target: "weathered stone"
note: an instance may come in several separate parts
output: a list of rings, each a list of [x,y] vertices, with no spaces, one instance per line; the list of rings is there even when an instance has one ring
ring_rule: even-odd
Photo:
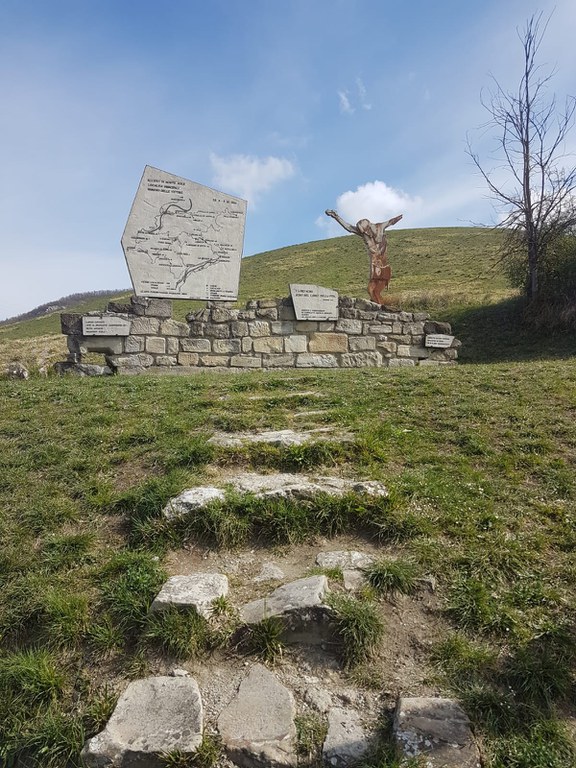
[[[166,350],[166,341],[164,337],[147,336],[146,339],[146,345],[145,347],[147,352],[155,354],[165,354]]]
[[[367,351],[365,352],[348,353],[342,355],[341,362],[342,367],[378,367],[382,365],[382,355],[377,351]]]
[[[273,563],[269,562],[264,562],[258,575],[254,579],[255,582],[278,581],[283,580],[285,576],[284,572],[277,566]]]
[[[54,364],[53,369],[57,375],[70,375],[83,377],[88,376],[92,376],[113,375],[112,367],[87,364],[83,364],[76,362],[68,361],[66,362],[58,362]]]
[[[301,432],[296,432],[290,429],[275,431],[266,431],[259,433],[217,433],[210,438],[207,443],[225,447],[241,447],[248,444],[254,444],[263,443],[283,447],[287,447],[297,445],[303,445],[323,438],[330,437],[329,430],[325,428]],[[343,435],[338,435],[339,440],[343,439]]]
[[[339,311],[340,318],[349,319],[359,319],[359,311],[353,308],[341,308]]]
[[[274,335],[285,335],[290,334],[294,332],[294,322],[290,321],[277,321],[271,323],[271,333]]]
[[[398,321],[398,312],[377,312],[377,318],[379,322],[393,322]]]
[[[389,357],[396,353],[397,346],[396,342],[382,340],[377,342],[377,347],[382,353],[385,357]]]
[[[265,337],[270,336],[270,323],[260,320],[249,323],[249,332],[252,337]]]
[[[248,353],[253,351],[253,340],[250,336],[246,336],[241,339],[241,349],[242,353]]]
[[[308,333],[313,332],[318,330],[318,323],[313,321],[295,321],[295,331],[299,333]]]
[[[346,768],[355,764],[365,754],[369,747],[369,742],[360,721],[358,713],[353,710],[335,707],[328,712],[328,731],[322,750],[324,761],[335,768]]]
[[[236,320],[238,321],[233,321],[230,325],[231,335],[236,338],[240,338],[248,336],[248,323],[245,321]]]
[[[236,355],[231,358],[230,363],[231,367],[252,368],[258,368],[262,367],[262,361],[260,357],[245,355]]]
[[[228,338],[230,335],[230,326],[227,324],[212,324],[206,323],[204,326],[204,334],[211,337],[216,338]]]
[[[210,486],[205,486],[186,490],[178,496],[170,500],[163,510],[162,515],[167,519],[171,519],[182,516],[202,508],[208,504],[215,501],[222,501],[226,498],[223,489]]]
[[[336,323],[334,322],[319,321],[318,324],[318,330],[321,332],[334,332]]]
[[[149,298],[145,300],[147,303],[145,307],[145,315],[160,318],[170,318],[172,315],[172,303],[170,299]],[[136,297],[132,297],[133,304]]]
[[[448,322],[432,321],[429,320],[424,323],[424,334],[444,334],[451,335],[452,333],[451,325]]]
[[[381,310],[381,305],[371,301],[363,299],[355,299],[355,305],[356,309],[367,311],[374,311],[376,312]]]
[[[142,768],[159,768],[163,765],[162,754],[177,751],[192,757],[202,740],[203,722],[202,703],[197,683],[192,677],[152,677],[131,683],[120,697],[113,713],[103,731],[87,741],[80,755],[86,768],[102,768],[106,766],[138,766]]]
[[[274,321],[278,321],[278,311],[276,307],[272,308],[260,308],[256,310],[256,316],[259,318],[268,319]]]
[[[407,358],[397,358],[395,359],[393,358],[389,360],[388,365],[390,367],[410,367],[416,365],[415,359]]]
[[[286,352],[295,353],[302,353],[307,351],[307,337],[303,335],[289,335],[284,338],[284,348]]]
[[[425,321],[429,320],[430,316],[429,313],[421,312],[417,312],[415,313],[414,314],[414,321],[419,322]]]
[[[151,605],[151,610],[163,610],[172,605],[186,606],[195,608],[198,614],[207,618],[212,615],[212,606],[214,599],[228,595],[228,580],[225,575],[217,573],[196,573],[189,575],[173,576],[166,581]]]
[[[205,323],[206,322],[194,321],[189,322],[190,335],[193,337],[201,337],[204,335]]]
[[[469,719],[457,701],[449,699],[425,697],[419,698],[400,697],[397,703],[393,727],[395,740],[400,754],[407,758],[423,756],[429,768],[480,768],[480,756],[471,731]]]
[[[295,321],[296,317],[293,305],[283,305],[279,307],[279,320],[286,321]]]
[[[376,350],[376,337],[372,336],[367,337],[363,336],[358,336],[349,338],[349,348],[351,352],[365,351]]]
[[[155,359],[155,365],[157,366],[166,367],[175,366],[178,364],[178,360],[176,356],[168,355],[157,355]]]
[[[209,339],[201,338],[186,339],[182,338],[180,341],[180,347],[183,352],[211,352],[211,343]]]
[[[170,319],[166,319],[161,324],[160,329],[160,333],[166,336],[185,337],[189,336],[189,326],[185,323],[180,322]]]
[[[145,342],[145,338],[141,336],[127,336],[124,341],[124,351],[127,353],[138,353],[144,351]]]
[[[294,363],[295,359],[294,354],[288,353],[284,354],[267,354],[263,355],[263,362],[262,360],[263,367],[272,368],[283,368],[294,367]]]
[[[330,637],[332,633],[330,623],[331,613],[323,601],[328,591],[328,580],[324,575],[303,578],[279,587],[266,597],[249,603],[240,608],[240,620],[247,625],[260,623],[263,619],[273,616],[282,617],[284,626],[283,638],[286,643],[306,642],[311,645],[320,644]]]
[[[398,357],[424,358],[428,358],[430,355],[430,351],[426,348],[417,346],[409,345],[403,345],[399,344],[397,347],[397,353]]]
[[[218,720],[218,729],[228,756],[235,764],[244,768],[283,768],[287,766],[296,766],[297,761],[296,748],[296,730],[294,722],[296,711],[293,694],[279,682],[277,678],[262,665],[256,664],[251,667],[248,675],[242,682],[236,695],[220,716]]]
[[[29,377],[29,371],[22,363],[18,362],[12,362],[7,365],[5,374],[8,379],[15,380],[27,380]]]
[[[230,363],[230,357],[222,355],[221,356],[213,355],[200,355],[200,365],[207,367],[228,367]]]
[[[177,337],[167,337],[166,342],[166,351],[168,355],[177,355],[180,349],[179,338]]]
[[[177,358],[178,364],[182,366],[197,366],[199,362],[199,357],[198,353],[180,352]]]
[[[238,310],[238,321],[251,321],[256,319],[256,313],[254,309],[247,309],[243,310]]]
[[[93,337],[83,337],[78,340],[81,354],[86,354],[90,352],[117,355],[122,354],[125,350],[125,338],[120,336],[104,337],[106,336],[95,336]]]
[[[326,354],[315,354],[303,353],[297,355],[296,362],[296,368],[312,368],[316,367],[323,368],[329,368],[338,367],[338,363],[334,355]]]
[[[343,333],[318,333],[311,333],[309,340],[308,348],[311,353],[334,352],[348,352],[348,336]]]
[[[276,336],[271,336],[267,337],[263,337],[255,338],[253,344],[253,350],[257,353],[281,353],[283,350],[283,338]]]
[[[160,326],[160,320],[155,317],[135,317],[131,323],[130,331],[131,335],[153,335],[158,334]]]
[[[74,334],[80,336],[82,335],[82,314],[74,313],[62,313],[60,316],[60,322],[62,334],[70,335]]]
[[[424,332],[424,322],[410,322],[403,324],[403,333],[407,334],[418,335],[422,335]]]
[[[276,308],[278,303],[276,299],[262,299],[257,302],[257,309],[269,309]]]
[[[319,712],[323,714],[329,711],[332,706],[332,697],[329,691],[314,686],[310,686],[304,690],[304,699],[306,703]]]
[[[342,318],[337,323],[335,329],[337,332],[351,334],[362,334],[363,326],[362,321],[359,320]]]
[[[239,354],[241,351],[241,341],[237,338],[232,339],[215,339],[213,343],[213,352],[221,354]]]
[[[316,564],[320,567],[324,568],[355,569],[360,570],[370,565],[375,559],[367,554],[362,552],[351,550],[336,550],[338,551],[320,552],[316,558]]]
[[[355,299],[350,297],[344,296],[339,296],[338,303],[339,307],[344,308],[350,308],[354,307],[355,303]]]
[[[106,307],[106,313],[123,314],[135,314],[133,306],[131,302],[121,302],[112,300],[114,301],[109,301]]]
[[[374,334],[378,335],[383,334],[385,335],[393,332],[393,325],[390,323],[375,323],[365,323],[364,328],[364,333]]]
[[[154,364],[154,359],[151,355],[143,353],[131,355],[111,355],[106,358],[107,362],[114,367],[131,368],[137,367],[146,368]]]
[[[214,323],[220,323],[229,322],[237,318],[237,313],[232,310],[220,308],[211,309],[211,321]]]

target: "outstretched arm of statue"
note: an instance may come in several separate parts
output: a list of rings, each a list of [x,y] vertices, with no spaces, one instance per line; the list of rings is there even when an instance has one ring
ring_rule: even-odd
[[[403,217],[403,215],[399,215],[391,219],[386,223],[384,228],[386,228],[395,224],[400,221]]]
[[[340,217],[336,211],[332,210],[326,210],[325,214],[333,218],[345,229],[349,232],[355,234],[360,234],[355,226],[351,225],[346,222]]]

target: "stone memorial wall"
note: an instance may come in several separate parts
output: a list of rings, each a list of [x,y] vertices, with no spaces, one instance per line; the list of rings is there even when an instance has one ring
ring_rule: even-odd
[[[253,369],[391,367],[425,365],[445,365],[455,363],[460,342],[452,336],[449,324],[430,320],[428,313],[394,311],[367,300],[342,297],[338,298],[338,319],[330,321],[296,320],[292,298],[249,301],[244,309],[237,309],[224,302],[208,302],[205,308],[188,315],[186,323],[173,320],[170,300],[134,297],[127,304],[111,302],[105,313],[61,314],[62,332],[68,336],[69,360],[58,364],[60,372],[71,371],[84,372],[83,357],[89,353],[103,353],[110,371],[118,373],[167,372],[181,373],[198,368],[241,370]]]

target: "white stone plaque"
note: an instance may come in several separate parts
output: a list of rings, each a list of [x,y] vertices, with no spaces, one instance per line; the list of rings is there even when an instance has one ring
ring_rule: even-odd
[[[428,334],[425,338],[425,347],[442,348],[450,348],[453,342],[455,337],[450,335],[442,334]]]
[[[338,292],[317,285],[299,284],[290,284],[290,290],[294,306],[295,313],[297,320],[312,320],[329,321],[338,319]]]
[[[82,319],[82,332],[84,336],[127,336],[130,332],[130,321],[124,318],[106,315],[96,315],[92,316],[84,316]]]
[[[146,165],[122,238],[122,245],[136,296],[233,301],[237,299],[247,202],[243,200]]]

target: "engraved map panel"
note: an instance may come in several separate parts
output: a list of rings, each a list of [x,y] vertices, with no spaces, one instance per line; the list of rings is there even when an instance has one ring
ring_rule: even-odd
[[[146,165],[122,238],[122,245],[136,296],[233,301],[237,299],[247,203],[243,200]]]

